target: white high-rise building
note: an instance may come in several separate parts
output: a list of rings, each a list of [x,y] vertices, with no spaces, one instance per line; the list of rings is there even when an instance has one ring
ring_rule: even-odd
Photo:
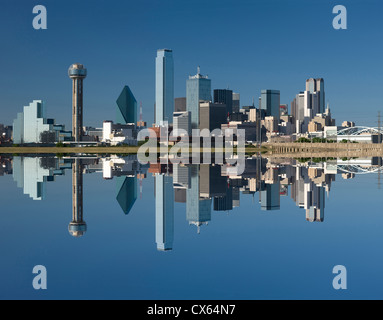
[[[172,50],[168,49],[161,49],[157,51],[156,64],[156,81],[155,88],[156,86],[155,99],[156,103],[155,110],[155,126],[161,126],[166,122],[170,123],[173,119],[174,103],[174,66]]]
[[[190,135],[191,133],[191,125],[190,112],[186,111],[182,112],[174,112],[173,115],[173,131],[174,135],[181,135],[179,136],[186,134]]]
[[[46,131],[49,131],[53,129],[52,125],[47,123],[47,119],[45,117],[45,104],[40,100],[34,100],[29,106],[25,106],[22,113],[18,113],[16,118],[13,123],[13,142],[17,144],[24,143],[41,143],[41,134]]]

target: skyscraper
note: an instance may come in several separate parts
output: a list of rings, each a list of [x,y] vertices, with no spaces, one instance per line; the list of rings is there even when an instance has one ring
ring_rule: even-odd
[[[80,141],[83,134],[83,79],[85,79],[87,75],[87,69],[81,64],[76,63],[70,66],[68,73],[69,76],[72,80],[72,135],[75,141]]]
[[[175,107],[174,112],[182,112],[186,111],[186,97],[177,97],[179,98],[175,98]]]
[[[199,111],[199,102],[202,100],[208,101],[212,101],[211,92],[211,80],[206,76],[200,75],[200,69],[199,66],[196,76],[190,76],[186,83],[186,108],[191,114],[191,125],[192,129],[198,129],[199,127],[200,114]]]
[[[190,225],[197,225],[197,232],[199,232],[201,225],[206,224],[211,220],[211,198],[200,198],[200,169],[199,165],[194,164],[190,166],[191,181],[190,188],[186,190],[186,218]]]
[[[265,110],[266,114],[266,116],[271,116],[276,117],[279,121],[280,113],[279,109],[280,107],[280,91],[278,90],[262,90],[261,93],[261,109]]]
[[[174,232],[174,199],[173,180],[172,176],[161,174],[156,174],[155,179],[155,198],[156,213],[155,211],[156,219],[156,237],[157,249],[160,251],[165,251],[172,250],[173,246]]]
[[[200,102],[200,106],[199,110],[200,114],[199,130],[207,129],[211,131],[217,129],[221,130],[221,125],[227,123],[227,109],[225,104],[220,103],[204,102]]]
[[[240,109],[240,94],[238,93],[234,93],[233,91],[232,102],[233,100],[232,105],[232,109],[233,113],[238,113]]]
[[[215,89],[214,92],[214,103],[218,103],[225,104],[226,106],[226,114],[230,114],[233,113],[233,92],[232,90],[224,89]]]
[[[121,208],[125,215],[128,215],[132,208],[137,198],[137,180],[136,176],[131,177],[125,176],[117,176],[116,179],[117,190],[117,194],[116,198]]]
[[[132,124],[137,122],[137,102],[133,94],[128,86],[124,86],[124,87],[121,93],[116,102],[117,104],[117,116],[116,123],[121,124]]]
[[[279,181],[272,184],[264,184],[264,188],[260,191],[261,205],[261,210],[267,210],[265,211],[274,210],[279,210],[280,208],[280,183]]]
[[[308,91],[312,94],[316,92],[318,93],[319,97],[319,112],[317,113],[324,113],[325,111],[325,99],[324,82],[324,78],[320,78],[314,79],[315,78],[311,78],[306,80],[306,91]]]
[[[172,50],[168,49],[161,49],[157,51],[156,64],[156,81],[155,88],[156,86],[155,99],[155,125],[158,126],[162,125],[164,121],[170,122],[172,121],[174,106],[174,67]]]

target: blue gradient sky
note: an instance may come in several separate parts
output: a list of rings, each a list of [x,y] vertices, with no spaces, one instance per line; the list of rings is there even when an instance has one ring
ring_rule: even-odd
[[[376,125],[378,109],[383,111],[382,91],[382,58],[383,5],[381,1],[274,0],[240,1],[229,0],[157,1],[132,1],[110,0],[77,1],[3,0],[0,10],[0,35],[1,43],[0,66],[0,123],[11,124],[17,113],[34,98],[47,101],[47,115],[60,123],[71,125],[71,82],[67,75],[69,65],[77,61],[88,67],[88,76],[85,81],[84,124],[98,126],[106,119],[115,120],[115,102],[124,85],[129,85],[138,101],[143,102],[144,118],[150,125],[153,121],[155,56],[158,48],[173,48],[175,65],[175,96],[185,96],[185,81],[189,74],[195,74],[197,66],[212,79],[212,88],[230,88],[241,94],[241,105],[251,104],[253,97],[258,98],[261,89],[280,89],[282,103],[290,104],[295,95],[304,89],[306,77],[321,77],[325,78],[326,98],[339,125],[344,120],[355,120],[357,124]],[[32,8],[38,4],[45,5],[48,11],[48,30],[34,31]],[[348,30],[334,30],[332,8],[338,4],[345,5],[348,11]]]

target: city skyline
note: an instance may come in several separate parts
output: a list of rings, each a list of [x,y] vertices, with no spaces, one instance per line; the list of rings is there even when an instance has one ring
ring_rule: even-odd
[[[66,18],[67,10],[59,4],[47,3],[50,24],[47,30],[40,33],[29,26],[31,19],[10,21],[7,16],[1,21],[14,27],[15,32],[22,32],[31,39],[25,41],[33,47],[38,46],[45,49],[18,62],[23,70],[23,76],[18,72],[2,83],[5,89],[0,102],[4,111],[4,123],[11,124],[15,110],[35,99],[41,99],[49,105],[50,114],[69,127],[70,115],[67,110],[71,102],[67,93],[71,88],[64,76],[44,78],[45,73],[34,73],[43,58],[51,73],[63,75],[68,64],[79,61],[92,71],[84,84],[86,93],[84,106],[92,106],[92,111],[84,109],[85,125],[100,126],[101,119],[108,119],[113,111],[115,97],[122,85],[129,84],[138,101],[142,101],[144,117],[150,124],[153,117],[154,81],[153,52],[162,46],[174,49],[175,73],[175,97],[185,96],[184,80],[199,64],[212,80],[212,88],[228,88],[241,94],[241,103],[248,106],[263,88],[275,88],[281,91],[281,103],[290,104],[303,78],[320,77],[326,79],[326,95],[329,99],[335,119],[345,120],[358,118],[360,124],[373,126],[379,106],[378,84],[381,76],[378,72],[379,58],[374,58],[381,46],[377,41],[370,41],[366,16],[374,16],[376,11],[352,1],[347,2],[349,28],[345,30],[334,30],[331,25],[332,15],[330,2],[313,3],[312,6],[297,5],[304,2],[296,1],[287,9],[281,0],[273,7],[262,0],[256,4],[246,3],[234,7],[233,17],[237,13],[245,16],[254,11],[254,27],[237,19],[229,24],[232,30],[222,29],[230,35],[234,35],[240,45],[237,49],[231,48],[226,52],[219,51],[215,43],[206,43],[207,36],[218,29],[211,24],[216,18],[212,11],[216,4],[213,0],[208,5],[206,12],[200,12],[200,19],[210,17],[207,31],[199,35],[204,44],[203,49],[181,42],[181,31],[194,38],[195,33],[187,29],[184,23],[180,23],[174,35],[160,36],[151,44],[145,42],[157,32],[149,23],[144,29],[146,41],[140,45],[140,57],[135,50],[106,56],[103,50],[89,57],[86,45],[79,53],[58,52],[60,45],[54,47],[49,44],[55,31],[64,39],[68,37],[71,27],[58,32],[59,22]],[[305,44],[305,32],[320,36],[319,41],[324,42],[319,53],[313,49],[307,56],[292,49],[294,40]],[[194,10],[184,3],[175,5],[173,9],[179,15],[173,15],[170,22],[160,24],[159,30],[169,28],[171,24],[183,18],[186,10]],[[267,22],[262,34],[253,28],[272,15],[280,21],[286,32]],[[249,38],[253,31],[257,44],[266,44],[251,55],[244,52],[252,52],[253,45],[244,48],[244,40]],[[4,58],[12,61],[17,59],[18,43],[14,47],[5,49]],[[107,30],[114,29],[113,39],[121,34],[119,27],[124,27],[122,20],[117,19],[116,25],[106,23]],[[96,5],[84,19],[99,30],[94,23],[100,8]],[[87,45],[96,46],[104,39],[102,31],[98,36],[87,38]],[[232,8],[230,1],[225,1],[218,11],[227,15]],[[124,9],[125,4],[115,0],[106,11],[112,12],[118,8]],[[277,31],[286,36],[284,40],[278,35],[275,44],[266,41],[266,36],[274,36]],[[143,18],[142,4],[134,4],[136,19]],[[109,71],[104,70],[104,57],[113,57],[113,61],[108,60]],[[317,10],[315,21],[308,20],[311,10]],[[361,104],[366,105],[371,115],[363,114]],[[113,80],[106,84],[101,79],[108,74]],[[11,12],[20,9],[11,4],[5,5]],[[18,80],[17,96],[13,85],[16,75]],[[23,9],[21,18],[27,18],[30,11]],[[362,94],[368,87],[372,94],[366,97]],[[169,9],[170,2],[162,8],[157,8],[162,12]],[[247,32],[240,34],[236,32],[239,27]],[[372,3],[372,7],[381,8],[379,3]],[[10,68],[4,65],[5,72]]]
[[[247,313],[241,301],[295,299],[381,299],[383,256],[376,253],[382,245],[383,101],[382,20],[383,4],[382,0],[240,0],[130,0],[56,1],[7,0],[2,4],[0,12],[0,38],[3,43],[0,62],[0,192],[3,196],[0,232],[3,256],[0,271],[0,295],[4,300],[129,299],[142,316],[230,315],[243,319]]]
[[[0,175],[11,174],[18,187],[33,200],[46,200],[47,182],[54,182],[56,176],[64,176],[67,169],[72,170],[72,221],[69,227],[70,234],[76,237],[83,236],[87,229],[83,216],[87,214],[83,207],[83,174],[101,173],[104,180],[116,179],[117,193],[116,200],[125,215],[129,214],[137,201],[138,177],[142,175],[147,179],[147,172],[152,174],[151,180],[154,186],[156,233],[157,249],[161,251],[172,250],[174,235],[175,203],[183,203],[185,219],[189,225],[194,225],[199,234],[202,226],[214,221],[214,215],[223,211],[228,212],[240,207],[245,196],[259,199],[252,204],[261,211],[282,210],[281,197],[289,197],[298,208],[305,209],[305,220],[311,222],[325,222],[325,199],[329,197],[332,185],[338,175],[344,180],[356,178],[358,174],[379,173],[383,163],[382,158],[376,157],[358,159],[275,159],[258,156],[246,158],[246,170],[239,176],[228,164],[216,165],[178,165],[140,165],[135,155],[121,157],[115,156],[101,158],[93,157],[68,157],[64,159],[52,157],[22,157],[18,156],[1,158],[1,163],[6,169]],[[380,188],[380,181],[378,176],[378,188]]]

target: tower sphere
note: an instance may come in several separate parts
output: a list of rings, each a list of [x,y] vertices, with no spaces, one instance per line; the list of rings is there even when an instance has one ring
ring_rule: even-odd
[[[74,237],[80,237],[84,235],[87,230],[87,226],[85,222],[75,222],[73,221],[69,224],[68,229],[69,233]]]
[[[80,78],[84,79],[87,75],[87,69],[81,64],[77,63],[71,65],[68,70],[68,74],[70,78]]]

